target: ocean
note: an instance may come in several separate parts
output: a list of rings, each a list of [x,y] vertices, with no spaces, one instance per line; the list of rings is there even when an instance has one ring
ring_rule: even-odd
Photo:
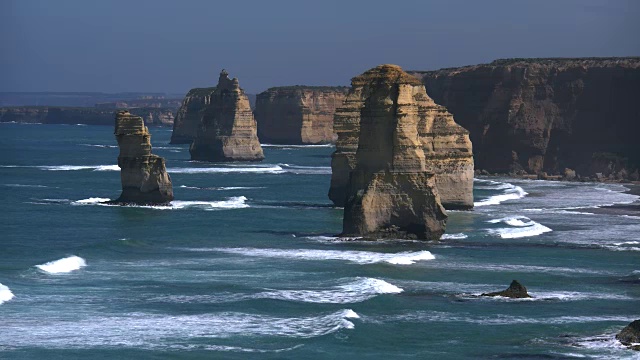
[[[160,128],[151,129],[154,153],[166,158],[176,200],[168,207],[107,206],[100,202],[119,197],[121,187],[113,128],[101,126],[1,124],[0,129],[0,196],[3,208],[0,223],[0,359],[136,358],[141,359],[477,359],[636,359],[640,354],[623,348],[612,337],[631,321],[640,318],[640,216],[590,213],[589,208],[638,201],[620,184],[555,182],[489,177],[475,179],[475,210],[451,212],[442,242],[393,241],[369,242],[335,237],[342,227],[342,209],[334,208],[328,198],[331,146],[264,146],[266,160],[261,163],[191,163],[187,145],[168,145],[171,131]],[[479,298],[480,293],[506,289],[514,278],[527,287],[534,299]]]

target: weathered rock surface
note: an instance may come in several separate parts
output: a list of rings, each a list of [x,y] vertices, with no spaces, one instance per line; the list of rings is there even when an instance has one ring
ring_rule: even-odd
[[[429,96],[452,112],[457,122],[470,131],[475,151],[475,167],[494,173],[516,173],[523,170],[533,175],[545,171],[551,175],[562,175],[564,168],[574,169],[578,177],[593,176],[597,173],[618,178],[621,171],[629,176],[640,166],[640,142],[636,139],[640,129],[638,104],[640,100],[640,57],[627,58],[529,59],[497,60],[489,64],[411,73],[423,80]]]
[[[0,108],[0,122],[32,123],[51,124],[76,124],[99,125],[113,125],[114,110],[106,108],[86,107],[57,107],[35,106],[22,106],[20,107],[6,107]],[[131,113],[143,117],[147,126],[172,126],[174,117],[173,109],[152,107],[153,108],[140,108],[130,109]]]
[[[467,130],[457,124],[444,107],[436,104],[426,94],[424,87],[419,82],[415,82],[411,92],[403,95],[408,98],[401,101],[415,103],[412,116],[418,117],[417,133],[420,146],[424,155],[425,171],[435,174],[435,181],[442,204],[449,209],[468,209],[473,207],[473,177],[474,173],[472,145]],[[336,150],[332,156],[332,175],[329,196],[336,206],[344,206],[349,174],[355,168],[355,156],[361,131],[361,110],[365,105],[364,97],[369,95],[362,91],[364,85],[356,85],[356,82],[344,101],[343,106],[337,109],[334,118],[334,130],[337,135]]]
[[[239,85],[237,78],[229,79],[227,71],[222,70],[218,84],[214,91],[207,96],[207,104],[202,110],[202,119],[196,137],[190,147],[191,160],[216,161],[259,161],[264,159],[263,151],[257,136],[257,126],[247,97]]]
[[[211,102],[211,97],[216,91],[215,87],[209,88],[194,88],[189,91],[183,101],[181,106],[177,112],[173,125],[173,129],[170,144],[191,144],[195,138],[203,118],[205,111]]]
[[[620,341],[624,345],[629,346],[632,350],[640,351],[640,320],[635,320],[625,327],[621,332],[616,335],[616,339]]]
[[[423,84],[394,65],[380,65],[352,79],[352,88],[346,100],[357,98],[362,106],[352,110],[352,115],[359,118],[360,129],[357,150],[354,157],[354,168],[349,177],[344,214],[343,235],[379,238],[412,238],[437,240],[444,233],[447,216],[441,204],[434,175],[426,170],[424,146],[418,131],[428,126],[421,112],[421,103],[427,99]]]
[[[139,204],[166,204],[173,200],[173,191],[170,177],[166,171],[164,158],[158,156],[151,153],[150,134],[141,117],[133,115],[126,111],[119,111],[116,116],[115,133],[119,148],[118,165],[121,169],[122,195],[114,202],[124,204],[132,203]]]
[[[255,111],[255,116],[258,126],[258,136],[261,142],[279,144],[318,144],[335,142],[333,127],[333,118],[335,109],[341,105],[348,91],[349,87],[307,86],[288,86],[271,88],[257,95]]]
[[[505,290],[497,292],[485,293],[481,294],[481,296],[494,297],[498,296],[512,298],[531,298],[527,291],[527,289],[516,280],[513,280],[509,287]]]

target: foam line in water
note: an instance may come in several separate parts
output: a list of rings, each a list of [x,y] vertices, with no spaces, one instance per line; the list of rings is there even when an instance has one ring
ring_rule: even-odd
[[[511,217],[489,220],[488,223],[504,223],[513,227],[511,228],[488,229],[488,233],[507,239],[537,236],[547,232],[551,232],[551,229],[524,216],[511,216]]]
[[[325,290],[276,290],[261,292],[250,297],[255,298],[264,298],[291,301],[313,303],[332,303],[337,304],[358,303],[372,298],[381,294],[393,294],[402,292],[402,289],[381,279],[369,278],[362,278]],[[354,313],[347,317],[353,317]]]
[[[501,325],[534,324],[560,325],[567,324],[585,324],[603,322],[626,322],[635,316],[570,316],[548,317],[538,317],[516,316],[500,314],[494,314],[489,316],[472,314],[464,312],[419,311],[418,311],[398,315],[384,316],[370,320],[386,322],[389,321],[419,323],[431,323],[435,322],[448,323],[452,322],[457,323],[468,323],[482,325]]]
[[[243,196],[238,196],[236,197],[230,197],[225,200],[215,201],[201,201],[197,200],[193,201],[187,201],[175,200],[165,206],[163,205],[124,205],[124,207],[139,208],[163,210],[174,210],[192,208],[199,208],[205,210],[236,209],[246,208],[251,207],[246,203],[247,198]],[[107,198],[92,197],[87,199],[83,199],[71,202],[72,205],[95,205],[112,207],[121,205],[106,203],[111,200]]]
[[[441,236],[442,241],[443,240],[459,240],[468,238],[468,235],[467,235],[463,233],[458,233],[446,234],[446,233]]]
[[[294,145],[274,144],[261,144],[262,147],[284,148],[327,148],[334,147],[334,145],[332,144],[318,144],[298,145]]]
[[[478,207],[480,206],[497,205],[505,201],[512,200],[516,200],[524,197],[529,194],[520,187],[509,183],[504,183],[492,181],[487,181],[489,184],[494,185],[493,190],[501,190],[503,194],[494,195],[480,201],[474,202],[474,206]],[[484,181],[479,179],[475,179],[475,181]]]
[[[0,304],[1,304],[10,300],[14,298],[14,295],[8,287],[0,283]]]
[[[382,253],[363,251],[314,250],[300,249],[281,249],[239,248],[189,248],[184,250],[191,251],[220,252],[255,257],[278,258],[300,260],[342,260],[362,264],[386,263],[400,265],[409,265],[419,261],[436,259],[430,251],[424,251],[392,253]]]
[[[86,262],[83,258],[76,256],[72,256],[38,265],[36,267],[45,272],[51,274],[68,273],[79,269],[86,266]]]
[[[194,174],[205,173],[257,173],[276,174],[280,174],[285,172],[282,167],[275,165],[270,166],[250,166],[236,167],[232,166],[224,167],[193,167],[185,168],[181,167],[173,168],[168,168],[166,172],[171,173]]]

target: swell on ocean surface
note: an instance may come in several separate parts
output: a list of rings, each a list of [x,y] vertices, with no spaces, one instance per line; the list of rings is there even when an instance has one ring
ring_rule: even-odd
[[[360,318],[352,309],[344,309],[332,313],[305,317],[280,317],[234,312],[207,313],[192,315],[164,315],[144,313],[129,313],[118,316],[99,316],[89,319],[73,321],[51,317],[29,321],[22,321],[15,324],[10,332],[0,332],[0,344],[6,344],[11,347],[82,348],[102,347],[156,349],[166,349],[181,345],[184,338],[223,339],[238,336],[257,336],[264,337],[301,339],[318,337],[344,330],[354,329],[355,325],[350,320]],[[228,351],[227,347],[217,348],[212,350]]]
[[[478,207],[492,205],[498,205],[504,201],[521,199],[529,194],[521,187],[509,183],[475,178],[474,181],[482,184],[486,184],[488,185],[477,186],[476,189],[499,190],[503,192],[500,194],[491,196],[488,198],[475,202],[473,206]]]
[[[82,257],[75,256],[68,257],[38,265],[36,265],[37,268],[47,273],[52,274],[68,273],[79,269],[86,266],[86,262]]]
[[[495,224],[503,223],[512,227],[506,228],[488,229],[488,233],[507,239],[537,236],[547,232],[551,232],[551,229],[524,216],[510,216],[503,218],[490,220],[487,222]]]
[[[14,298],[14,295],[9,288],[1,283],[0,284],[0,304],[1,304],[10,300]]]
[[[397,265],[411,265],[418,261],[430,260],[434,260],[435,256],[430,252],[425,250],[412,252],[388,253],[383,253],[364,251],[315,250],[300,249],[246,248],[180,248],[181,250],[197,252],[219,252],[238,255],[255,257],[276,258],[299,260],[314,260],[318,261],[327,260],[342,260],[362,264],[387,263]]]

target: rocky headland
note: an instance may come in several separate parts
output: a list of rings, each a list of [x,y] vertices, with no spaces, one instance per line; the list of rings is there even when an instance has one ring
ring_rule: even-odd
[[[230,79],[224,69],[220,74],[219,81],[215,88],[191,90],[201,90],[204,95],[197,98],[204,100],[204,107],[198,108],[198,112],[188,112],[194,116],[186,119],[191,123],[200,118],[200,123],[194,139],[190,147],[191,160],[214,161],[259,161],[264,159],[263,151],[257,136],[257,126],[249,102],[248,98],[240,87],[237,78]],[[185,99],[186,104],[189,99]]]
[[[16,107],[4,107],[0,108],[0,123],[15,122],[15,123],[68,124],[107,125],[111,126],[113,124],[114,110],[109,108],[101,107],[64,107],[42,106],[18,106]],[[143,117],[146,125],[151,126],[169,126],[173,125],[174,117],[174,109],[170,108],[156,107],[144,107],[129,109],[132,114]]]
[[[439,198],[435,174],[427,172],[425,149],[419,134],[427,125],[420,105],[428,100],[423,85],[415,78],[402,71],[400,67],[393,65],[380,65],[352,79],[352,87],[347,98],[347,104],[356,106],[350,108],[350,116],[358,119],[359,131],[357,149],[353,157],[354,167],[350,174],[345,195],[345,204],[343,224],[343,236],[363,236],[369,238],[406,238],[426,240],[438,240],[445,231],[447,216]]]
[[[485,64],[421,72],[409,72],[423,81],[429,95],[439,104],[446,106],[460,124],[470,131],[475,153],[475,167],[489,173],[520,175],[532,174],[541,178],[564,178],[570,180],[638,180],[640,163],[640,142],[636,140],[640,129],[638,105],[640,98],[640,57],[617,58],[504,59]]]
[[[173,200],[173,190],[171,180],[166,170],[165,159],[151,153],[150,134],[141,117],[133,115],[127,111],[119,111],[116,116],[115,133],[119,148],[118,165],[121,170],[122,195],[113,203],[122,204],[129,204],[152,205],[167,204]]]
[[[436,104],[426,93],[424,87],[418,82],[413,82],[413,91],[403,102],[413,101],[413,116],[417,119],[416,136],[424,157],[425,171],[435,174],[435,182],[443,205],[448,209],[469,209],[473,207],[473,186],[474,168],[472,147],[468,131],[456,123],[452,115],[442,106]],[[356,81],[341,107],[336,110],[334,121],[334,130],[337,134],[336,149],[332,156],[332,175],[329,196],[336,206],[344,206],[349,175],[355,167],[356,153],[361,135],[361,112],[365,104],[366,93],[363,86],[369,86],[364,82]]]
[[[333,127],[333,118],[335,109],[341,105],[349,89],[347,87],[311,86],[287,86],[283,87],[273,87],[257,95],[255,111],[255,116],[258,126],[258,136],[261,142],[279,144],[319,144],[335,142]]]

